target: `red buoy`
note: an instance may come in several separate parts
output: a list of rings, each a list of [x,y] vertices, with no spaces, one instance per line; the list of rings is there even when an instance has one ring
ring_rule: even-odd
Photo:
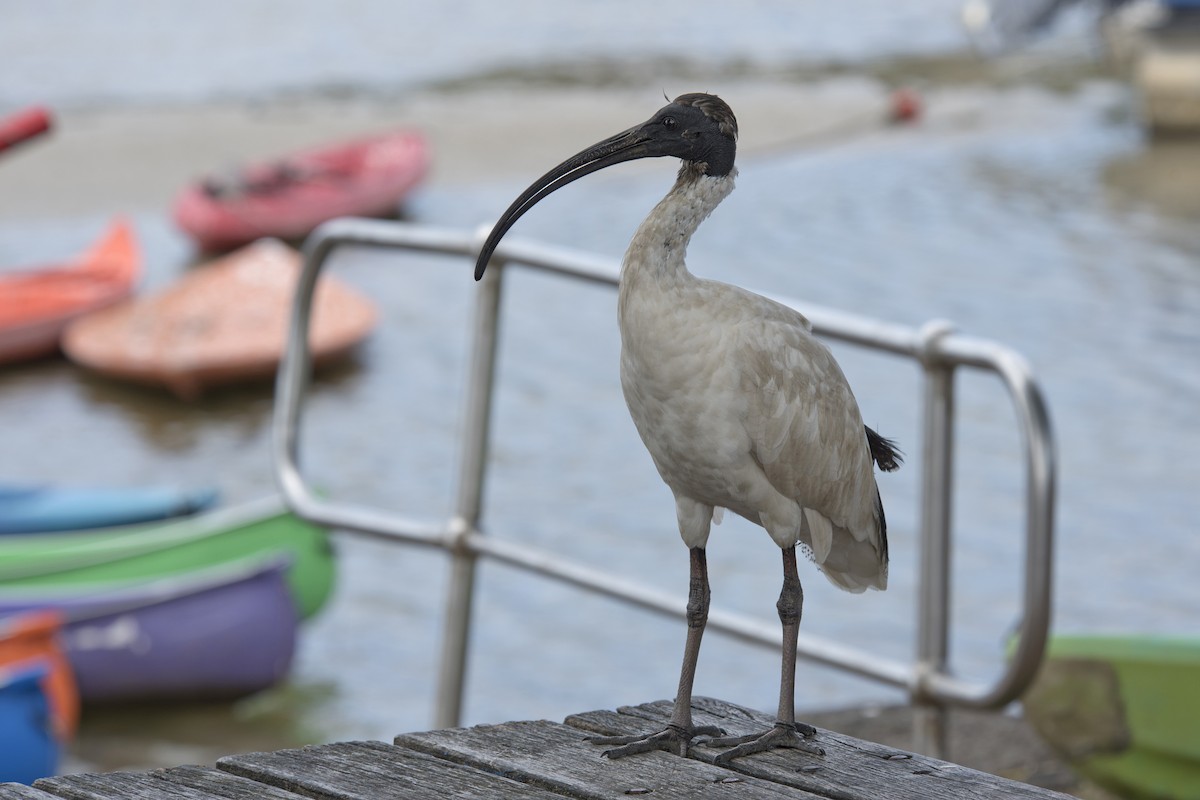
[[[917,93],[907,88],[900,88],[893,91],[889,99],[889,121],[895,123],[907,123],[915,120],[921,115],[921,99]]]

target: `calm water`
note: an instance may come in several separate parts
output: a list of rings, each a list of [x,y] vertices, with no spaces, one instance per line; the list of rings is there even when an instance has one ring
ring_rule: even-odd
[[[1129,98],[1120,85],[1095,83],[1058,94],[1036,87],[968,90],[1004,111],[952,132],[884,132],[823,149],[743,160],[738,189],[696,236],[689,260],[694,272],[907,324],[947,317],[971,334],[1004,342],[1030,359],[1048,392],[1060,453],[1056,627],[1195,633],[1200,591],[1195,582],[1200,390],[1200,149],[1146,144],[1127,113]],[[527,1],[528,24],[505,30],[486,5],[446,4],[409,20],[386,4],[341,4],[356,13],[325,20],[323,4],[298,4],[270,45],[237,33],[226,45],[257,68],[199,67],[205,35],[229,16],[212,7],[190,20],[156,19],[148,10],[105,34],[158,42],[167,66],[156,76],[86,46],[84,34],[104,5],[16,4],[0,43],[23,64],[42,63],[47,90],[64,101],[176,101],[343,83],[382,88],[395,68],[411,83],[582,53],[623,57],[703,45],[722,58],[791,59],[794,47],[815,58],[860,58],[875,52],[935,52],[962,44],[949,14],[956,2],[754,5],[733,24],[702,24],[667,2],[638,30],[616,29],[607,5],[581,4],[569,19],[553,5]],[[683,593],[687,559],[674,531],[673,505],[629,424],[618,387],[614,292],[516,273],[506,291],[494,462],[487,501],[490,529]],[[79,751],[90,764],[179,763],[300,741],[389,736],[430,724],[444,578],[440,555],[341,538],[341,584],[331,607],[306,630],[290,685],[233,707],[90,716]],[[433,518],[451,508],[471,283],[465,262],[355,252],[335,262],[334,273],[373,294],[383,309],[383,325],[355,363],[319,381],[310,404],[304,451],[314,481],[341,498]],[[83,483],[108,480],[218,484],[231,501],[271,491],[270,390],[259,386],[217,394],[195,405],[85,376],[62,362],[0,371],[1,476]],[[669,696],[674,688],[683,627],[485,564],[479,590],[467,722],[542,717]],[[998,382],[967,373],[962,376],[958,487],[954,657],[968,675],[992,676],[1016,612],[1021,528],[1019,444]],[[888,593],[846,596],[808,571],[805,630],[902,658],[911,653],[920,387],[913,365],[838,347],[867,420],[908,449],[908,468],[880,479],[892,530],[892,585]],[[619,256],[635,225],[671,183],[673,167],[606,172],[547,199],[515,232]],[[771,619],[778,587],[776,550],[758,528],[728,518],[710,542],[715,604]],[[778,657],[712,637],[705,644],[696,690],[762,708],[774,708]],[[0,220],[0,252],[7,261],[34,261],[84,245],[104,223],[97,218]],[[471,227],[496,215],[524,184],[506,183],[421,192],[409,210],[416,222]],[[803,665],[798,703],[819,708],[894,697],[881,689]],[[158,285],[182,270],[190,251],[160,213],[136,218]],[[50,26],[84,52],[53,64],[29,33]],[[2,70],[0,100],[16,104],[35,90]],[[410,50],[435,30],[448,45],[421,61]],[[240,5],[263,26],[276,21],[276,6]],[[309,51],[350,54],[348,60],[299,58]]]
[[[667,57],[707,63],[779,65],[802,61],[826,61],[962,47],[963,36],[957,22],[958,0],[858,0],[837,4],[760,0],[736,5],[678,0],[646,4],[631,0],[582,0],[565,9],[553,0],[521,0],[503,5],[476,0],[431,3],[352,0],[334,6],[314,0],[261,0],[160,4],[105,0],[81,5],[65,0],[3,0],[1,105],[39,102],[186,101],[216,97],[244,97],[279,91],[366,89],[387,92],[423,83],[580,60]]]

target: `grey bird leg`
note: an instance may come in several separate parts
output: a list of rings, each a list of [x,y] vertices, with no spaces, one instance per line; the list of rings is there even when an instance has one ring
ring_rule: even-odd
[[[698,735],[717,736],[725,732],[714,726],[694,727],[691,712],[691,702],[694,679],[701,642],[708,615],[710,596],[705,549],[693,547],[690,551],[690,582],[686,617],[688,629],[680,678],[672,716],[667,728],[657,733],[639,736],[589,737],[588,742],[620,746],[602,752],[602,757],[613,759],[654,750],[662,750],[686,757],[692,739]]]
[[[717,764],[727,764],[731,759],[780,747],[802,750],[814,755],[825,755],[821,748],[806,741],[805,737],[816,736],[816,729],[809,725],[796,722],[794,701],[795,689],[796,650],[803,603],[803,592],[797,571],[795,546],[783,550],[784,579],[777,607],[783,631],[780,692],[777,720],[774,727],[763,733],[715,738],[703,742],[707,746],[732,747],[715,758]]]

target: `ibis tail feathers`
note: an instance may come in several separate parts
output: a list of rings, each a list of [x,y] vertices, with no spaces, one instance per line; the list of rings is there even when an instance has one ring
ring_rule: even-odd
[[[868,426],[864,426],[872,459],[881,470],[888,472],[897,470],[903,462],[903,455],[896,445],[895,442],[882,436]]]

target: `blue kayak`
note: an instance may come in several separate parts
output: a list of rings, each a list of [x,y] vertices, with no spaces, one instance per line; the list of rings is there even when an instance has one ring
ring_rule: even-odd
[[[0,485],[0,534],[16,534],[100,528],[154,521],[189,515],[213,506],[217,498],[217,491],[211,488],[195,489],[180,489],[172,487],[75,487]]]
[[[48,699],[40,683],[47,673],[48,667],[44,662],[35,661],[20,667],[8,668],[0,672],[0,782],[15,782],[29,784],[38,779],[55,774],[61,747],[54,736]]]

